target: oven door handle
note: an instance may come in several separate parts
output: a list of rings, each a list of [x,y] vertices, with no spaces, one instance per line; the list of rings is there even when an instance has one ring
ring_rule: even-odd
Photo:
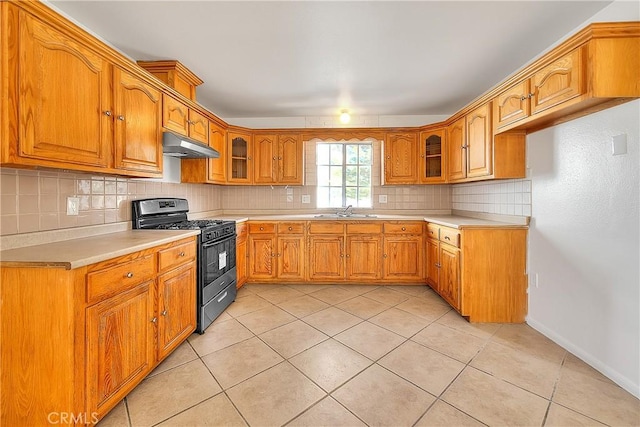
[[[218,240],[207,242],[202,245],[202,248],[205,249],[218,244],[222,242],[224,242],[228,240],[232,240],[233,239],[233,235],[232,237],[223,238]]]
[[[223,292],[225,293],[216,301],[219,303],[228,295],[228,291]]]

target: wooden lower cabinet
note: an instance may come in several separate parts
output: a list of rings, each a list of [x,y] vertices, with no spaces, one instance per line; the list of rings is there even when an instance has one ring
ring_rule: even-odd
[[[527,228],[522,226],[486,228],[464,228],[460,230],[428,223],[426,282],[453,307],[472,322],[496,322],[523,323],[527,310],[526,240]]]
[[[306,256],[305,249],[304,222],[251,222],[248,226],[249,231],[248,240],[249,280],[256,281],[303,281],[305,277],[305,264]]]
[[[305,248],[305,240],[304,236],[296,235],[289,235],[285,236],[277,236],[277,242],[276,265],[277,269],[276,274],[279,279],[286,280],[302,281],[305,277],[305,261],[306,257]]]
[[[397,236],[387,237],[385,234],[384,243],[384,253],[383,257],[384,263],[384,278],[386,279],[422,281],[423,277],[423,263],[422,236]]]
[[[80,417],[78,424],[94,424],[103,417],[173,350],[196,329],[196,311],[195,236],[71,270],[59,267],[4,266],[0,270],[2,286],[0,290],[3,317],[0,326],[2,345],[0,350],[1,425],[47,425],[61,421],[50,414],[69,413]],[[34,318],[34,312],[43,318],[39,320]]]
[[[154,346],[155,326],[152,320],[154,316],[154,281],[147,281],[133,289],[89,307],[86,312],[87,326],[87,407],[89,413],[104,414],[115,405],[152,370],[155,360],[155,350]]]
[[[308,238],[309,244],[309,257],[308,261],[309,279],[319,281],[341,281],[344,277],[344,235],[313,235]]]
[[[381,278],[382,274],[381,254],[382,250],[382,238],[378,235],[363,235],[349,236],[346,237],[346,279],[377,280]]]
[[[275,234],[249,234],[248,240],[249,260],[249,275],[250,279],[258,280],[263,279],[275,279],[275,261],[276,251],[275,253],[276,238]]]

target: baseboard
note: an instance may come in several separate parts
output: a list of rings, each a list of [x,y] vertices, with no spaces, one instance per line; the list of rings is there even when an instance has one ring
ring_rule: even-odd
[[[576,356],[610,379],[624,389],[636,397],[640,399],[640,384],[634,382],[583,349],[575,345],[564,337],[559,335],[531,317],[527,316],[525,320],[527,324]]]

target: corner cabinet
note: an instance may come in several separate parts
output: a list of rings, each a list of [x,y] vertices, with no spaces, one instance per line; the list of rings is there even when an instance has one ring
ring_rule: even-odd
[[[247,249],[248,227],[246,222],[236,223],[236,231],[237,235],[236,244],[236,271],[237,281],[236,285],[238,289],[246,283],[248,278],[247,269],[247,258],[248,254]]]
[[[252,177],[253,165],[253,146],[251,133],[247,132],[234,131],[228,131],[227,137],[228,139],[228,171],[227,182],[231,184],[251,184],[253,181]]]
[[[92,424],[102,418],[150,372],[196,329],[196,241],[194,236],[75,269],[58,267],[2,266],[0,295],[5,315],[0,326],[3,342],[0,352],[0,388],[3,398],[1,404],[3,423],[7,425],[49,425],[48,414],[65,412],[88,417],[80,423]],[[41,313],[47,320],[33,322],[33,312]]]
[[[419,141],[419,146],[420,152],[419,163],[420,183],[432,183],[437,184],[446,182],[446,154],[446,128],[438,128],[431,130],[425,130],[420,132]]]

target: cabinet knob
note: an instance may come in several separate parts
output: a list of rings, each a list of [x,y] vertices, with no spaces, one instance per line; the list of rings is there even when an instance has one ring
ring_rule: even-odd
[[[166,316],[167,315],[167,311],[168,310],[164,309],[161,314],[162,316]]]
[[[389,155],[388,154],[387,159],[391,159],[391,156]]]
[[[276,160],[276,156],[273,156],[272,159],[275,160]]]
[[[104,111],[104,115],[105,115],[109,117],[112,115],[111,111],[107,110],[108,111]]]
[[[276,254],[272,253],[271,252],[271,257],[276,257]]]
[[[131,278],[135,275],[131,272],[128,272],[126,275],[127,278]]]
[[[150,320],[152,321],[150,322],[155,324],[157,321],[157,319],[158,318],[154,317]]]
[[[186,256],[185,255],[185,252],[180,252],[179,256],[182,257]]]
[[[346,254],[346,258],[350,258],[350,255],[348,254]]]
[[[279,253],[278,252],[277,257],[281,257],[281,254]]]
[[[188,120],[186,120],[187,124],[192,125],[194,124],[194,122],[190,120],[186,119]]]
[[[282,157],[280,156],[279,155],[278,160],[282,160]]]
[[[264,227],[260,227],[260,231],[263,231],[264,229]]]
[[[401,229],[402,231],[406,231],[406,227],[402,227]]]
[[[520,100],[523,101],[529,98],[527,97],[529,96],[521,96]]]
[[[340,254],[340,257],[344,257],[344,254]]]
[[[118,115],[120,116],[117,116],[117,119],[121,121],[124,121],[125,119],[126,118],[122,115]]]
[[[463,149],[467,149],[468,147],[468,145],[462,145],[461,148]]]
[[[387,258],[387,254],[383,254],[383,258]]]
[[[527,99],[528,97],[529,99],[533,97],[534,95],[534,93],[530,93],[527,95]]]
[[[421,158],[424,158],[426,156],[423,154],[421,154]]]
[[[288,231],[292,231],[292,227],[288,227]]]

